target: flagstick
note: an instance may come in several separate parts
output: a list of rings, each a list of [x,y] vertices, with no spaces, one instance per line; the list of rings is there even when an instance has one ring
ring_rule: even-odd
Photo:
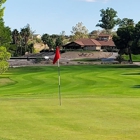
[[[61,98],[60,85],[60,73],[59,62],[59,58],[58,61],[58,75],[59,87],[59,97],[60,107],[61,105]]]

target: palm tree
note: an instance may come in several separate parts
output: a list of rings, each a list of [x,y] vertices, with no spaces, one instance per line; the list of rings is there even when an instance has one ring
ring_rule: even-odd
[[[23,47],[24,45],[25,51],[26,52],[28,48],[27,42],[28,43],[29,38],[31,34],[30,26],[28,25],[26,26],[25,27],[21,29],[20,36],[21,34],[21,41],[22,39],[21,43]]]
[[[12,32],[13,45],[14,43],[16,46],[16,56],[17,54],[18,47],[20,44],[20,35],[18,30],[16,29],[15,28]]]

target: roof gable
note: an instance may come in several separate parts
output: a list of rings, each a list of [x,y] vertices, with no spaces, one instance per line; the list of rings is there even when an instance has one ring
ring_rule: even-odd
[[[112,41],[114,40],[110,40],[106,41],[98,41],[101,45],[102,46],[115,46],[114,42]]]
[[[96,46],[101,45],[97,40],[93,39],[85,38],[81,38],[83,39],[79,39],[75,41],[74,42],[82,46]]]

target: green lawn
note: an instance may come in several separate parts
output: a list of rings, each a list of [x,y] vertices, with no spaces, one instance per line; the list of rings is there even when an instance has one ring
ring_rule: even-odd
[[[86,65],[79,66],[60,66],[61,74],[61,84],[62,106],[59,105],[58,92],[58,75],[56,66],[32,67],[12,68],[6,73],[0,76],[0,140],[139,140],[140,136],[140,67],[136,66],[106,65],[99,65],[101,66],[93,65],[90,66]]]
[[[132,60],[135,62],[140,62],[140,55],[133,55],[132,53]],[[123,57],[125,60],[129,60],[129,56],[127,55],[123,55]]]

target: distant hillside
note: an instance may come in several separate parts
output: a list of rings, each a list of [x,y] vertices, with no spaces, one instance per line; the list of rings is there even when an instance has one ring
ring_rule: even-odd
[[[35,52],[39,52],[44,49],[49,49],[49,47],[48,46],[43,44],[44,43],[35,43],[34,46]]]

